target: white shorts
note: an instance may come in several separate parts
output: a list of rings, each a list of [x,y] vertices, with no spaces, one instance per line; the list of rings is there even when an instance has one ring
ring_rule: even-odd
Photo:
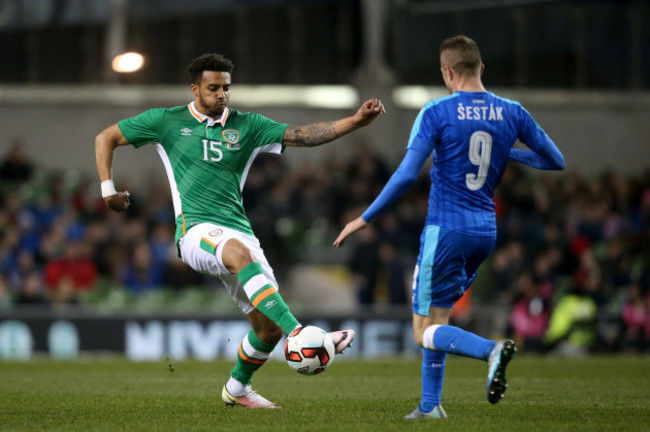
[[[245,292],[237,276],[230,273],[223,263],[222,257],[223,249],[227,241],[234,238],[243,243],[252,253],[255,258],[261,265],[264,273],[268,280],[275,288],[279,289],[272,270],[265,256],[257,238],[226,227],[208,223],[204,223],[193,226],[179,241],[179,245],[182,261],[199,273],[212,275],[220,278],[234,301],[245,315],[255,309]]]

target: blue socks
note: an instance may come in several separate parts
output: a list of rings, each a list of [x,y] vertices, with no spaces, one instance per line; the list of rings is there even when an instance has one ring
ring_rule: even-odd
[[[426,329],[423,336],[423,346],[428,349],[450,353],[487,361],[489,355],[496,345],[496,341],[485,339],[475,334],[450,325],[435,325]]]
[[[439,351],[433,351],[426,349],[422,349],[423,354],[422,365],[422,395],[421,402],[419,407],[421,411],[427,413],[432,411],[435,407],[441,403],[441,396],[444,374],[446,353]]]
[[[433,325],[424,330],[422,343],[423,347],[422,372],[422,396],[419,410],[425,413],[431,412],[441,401],[441,395],[443,384],[446,354],[450,353],[487,361],[490,354],[496,345],[496,341],[485,339],[475,334],[450,325]]]

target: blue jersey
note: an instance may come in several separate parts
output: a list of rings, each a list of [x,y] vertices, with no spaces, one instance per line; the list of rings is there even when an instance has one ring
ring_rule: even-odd
[[[433,163],[430,174],[432,183],[426,224],[440,226],[464,234],[486,236],[496,236],[495,206],[492,199],[509,159],[541,170],[555,170],[564,169],[564,158],[553,142],[519,103],[495,95],[489,92],[471,92],[457,91],[451,95],[430,102],[422,108],[413,125],[405,157],[380,194],[362,215],[362,219],[368,222],[394,202],[414,183],[421,168],[427,157],[432,154]],[[517,139],[526,145],[530,150],[511,148]]]
[[[506,167],[513,144],[518,139],[533,150],[553,144],[547,135],[519,103],[495,95],[490,92],[468,92],[458,91],[449,96],[437,99],[424,106],[415,120],[408,144],[408,148],[428,155],[432,153],[431,186],[426,224],[440,226],[466,234],[488,236],[496,235],[495,206],[493,202],[494,193]]]
[[[432,154],[431,183],[428,213],[422,237],[414,279],[413,312],[427,317],[432,306],[450,308],[463,294],[476,275],[476,269],[492,250],[496,236],[496,218],[493,200],[494,192],[510,159],[535,168],[547,170],[564,169],[564,158],[553,142],[519,103],[485,92],[470,92],[458,91],[449,96],[432,101],[423,107],[413,125],[405,157],[382,191],[361,217],[367,223],[394,202],[414,183],[425,160]],[[526,145],[530,150],[512,148],[517,139]]]

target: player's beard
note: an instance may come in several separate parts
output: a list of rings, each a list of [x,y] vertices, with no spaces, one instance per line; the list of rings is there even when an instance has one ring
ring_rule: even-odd
[[[225,100],[219,101],[218,99],[214,104],[210,105],[205,102],[199,89],[198,101],[201,107],[204,111],[208,113],[208,116],[215,118],[221,117],[222,114],[227,105],[227,101]]]

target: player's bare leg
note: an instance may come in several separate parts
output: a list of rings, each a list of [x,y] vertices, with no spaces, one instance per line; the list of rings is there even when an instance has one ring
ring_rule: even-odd
[[[264,273],[261,265],[246,246],[237,239],[229,239],[225,245],[222,255],[223,263],[231,274],[237,275],[244,290],[255,308],[247,316],[253,329],[243,340],[238,351],[238,359],[229,379],[222,391],[222,399],[229,406],[242,406],[252,408],[280,408],[276,404],[262,397],[252,389],[250,384],[254,373],[266,362],[274,348],[282,336],[283,332],[287,334],[299,325],[275,287],[270,282]]]
[[[265,274],[261,263],[257,261],[251,252],[243,243],[236,239],[229,239],[225,245],[222,254],[222,260],[228,271],[232,274],[237,276],[247,296],[255,308],[282,329],[284,333],[289,334],[300,324],[294,316],[275,286],[269,280]]]

